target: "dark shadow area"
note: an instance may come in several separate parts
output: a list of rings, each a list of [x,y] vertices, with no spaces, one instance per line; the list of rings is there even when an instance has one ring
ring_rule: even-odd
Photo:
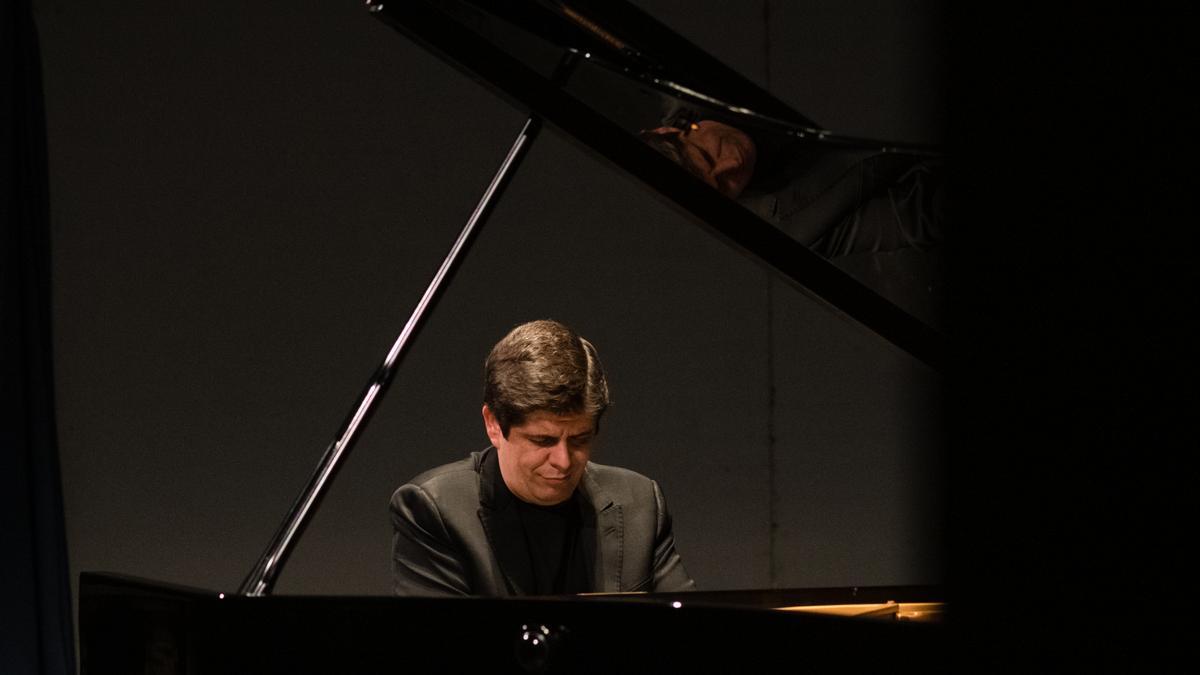
[[[955,11],[952,89],[955,211],[970,226],[949,235],[949,303],[955,360],[949,394],[951,493],[948,513],[951,525],[950,587],[965,667],[1007,671],[1014,669],[1152,669],[1177,662],[1185,645],[1182,593],[1196,575],[1180,550],[1182,526],[1194,500],[1179,467],[1194,454],[1194,338],[1182,317],[1191,311],[1195,242],[1191,197],[1195,192],[1193,127],[1196,114],[1188,21],[1177,12],[1134,15],[1101,9],[1080,13],[1061,8],[981,13],[965,8]]]
[[[3,115],[0,119],[0,201],[0,411],[0,591],[0,664],[6,672],[70,675],[75,672],[70,589],[58,452],[51,331],[51,293],[50,236],[45,123],[41,79],[41,53],[28,1],[5,2],[0,11],[0,92],[4,92]]]

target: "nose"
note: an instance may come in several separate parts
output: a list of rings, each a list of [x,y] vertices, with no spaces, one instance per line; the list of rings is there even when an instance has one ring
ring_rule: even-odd
[[[566,474],[570,466],[570,458],[567,446],[567,442],[564,437],[556,444],[550,448],[548,463],[555,469]]]

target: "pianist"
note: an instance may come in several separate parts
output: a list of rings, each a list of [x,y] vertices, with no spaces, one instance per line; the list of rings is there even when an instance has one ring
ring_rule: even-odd
[[[389,505],[394,529],[392,571],[396,595],[537,595],[603,592],[691,590],[694,586],[676,551],[671,519],[657,483],[633,471],[589,462],[593,443],[609,399],[605,375],[594,346],[561,323],[538,320],[518,326],[494,346],[486,361],[482,418],[491,446],[462,460],[424,472],[396,490]]]

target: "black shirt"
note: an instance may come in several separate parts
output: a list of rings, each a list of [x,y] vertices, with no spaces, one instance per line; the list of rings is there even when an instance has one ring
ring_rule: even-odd
[[[539,595],[582,593],[592,591],[580,544],[580,510],[577,493],[567,500],[555,506],[541,506],[528,503],[514,497],[514,502],[523,529],[534,585],[530,592]]]

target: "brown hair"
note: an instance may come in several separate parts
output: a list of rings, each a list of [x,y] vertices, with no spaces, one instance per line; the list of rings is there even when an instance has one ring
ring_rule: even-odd
[[[517,326],[494,346],[485,362],[484,402],[496,418],[506,438],[511,426],[521,424],[530,413],[543,410],[559,415],[583,412],[589,413],[598,431],[600,417],[609,405],[609,394],[605,375],[595,347],[568,327],[553,320],[537,320]]]

